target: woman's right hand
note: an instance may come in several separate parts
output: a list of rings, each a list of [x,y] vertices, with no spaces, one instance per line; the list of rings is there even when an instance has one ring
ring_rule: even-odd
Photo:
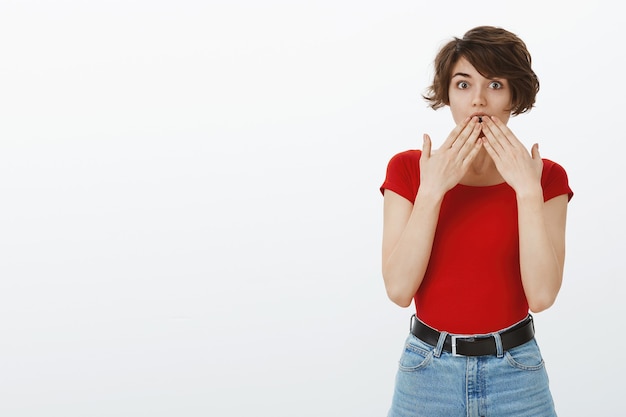
[[[459,183],[468,170],[472,162],[480,150],[483,142],[478,139],[482,128],[477,117],[467,118],[453,129],[441,147],[434,152],[431,152],[432,144],[429,134],[424,134],[424,140],[422,154],[420,160],[420,192],[427,192],[442,196],[449,190]]]

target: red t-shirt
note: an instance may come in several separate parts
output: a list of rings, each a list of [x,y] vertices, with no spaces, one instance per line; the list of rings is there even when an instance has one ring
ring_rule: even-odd
[[[422,282],[414,298],[417,316],[424,322],[437,329],[459,334],[483,334],[503,329],[525,318],[528,313],[528,306],[521,282],[517,206],[515,192],[507,183],[490,186],[468,186],[459,184],[447,192],[442,203],[429,264]],[[389,189],[414,203],[420,180],[419,159],[421,155],[421,150],[409,150],[395,155],[388,164],[386,178],[380,190]],[[562,194],[568,194],[568,201],[573,196],[565,170],[555,162],[543,159],[544,164],[541,181],[545,201]]]

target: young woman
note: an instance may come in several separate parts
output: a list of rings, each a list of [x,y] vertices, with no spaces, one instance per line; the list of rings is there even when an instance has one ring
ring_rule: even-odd
[[[507,126],[510,117],[529,111],[534,105],[540,82],[531,67],[531,58],[524,42],[512,33],[501,28],[481,26],[468,31],[462,39],[455,38],[442,48],[436,58],[434,80],[425,97],[433,109],[449,106],[456,126],[439,149],[433,151],[430,136],[424,135],[423,150],[410,150],[397,154],[390,160],[381,190],[384,196],[384,224],[382,250],[382,271],[387,294],[392,301],[405,308],[414,300],[416,311],[399,365],[389,417],[420,416],[433,417],[490,416],[539,417],[556,415],[541,354],[534,338],[534,325],[529,311],[540,312],[553,304],[561,285],[565,253],[566,208],[572,194],[564,169],[558,164],[540,156],[537,143],[528,151]]]

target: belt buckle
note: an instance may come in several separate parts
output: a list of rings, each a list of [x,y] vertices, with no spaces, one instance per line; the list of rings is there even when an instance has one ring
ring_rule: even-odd
[[[450,334],[451,340],[451,348],[452,352],[451,352],[453,357],[464,357],[466,356],[458,353],[457,352],[457,339],[475,339],[475,335],[456,335]]]

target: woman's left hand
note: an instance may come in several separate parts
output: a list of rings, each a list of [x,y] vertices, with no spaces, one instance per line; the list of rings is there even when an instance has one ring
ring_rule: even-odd
[[[515,190],[517,194],[532,190],[536,190],[540,183],[543,166],[543,162],[540,155],[537,142],[532,147],[530,153],[507,126],[500,120],[496,116],[482,118],[482,131],[485,136],[483,139],[483,145],[488,153],[495,162],[496,167],[506,182]]]

